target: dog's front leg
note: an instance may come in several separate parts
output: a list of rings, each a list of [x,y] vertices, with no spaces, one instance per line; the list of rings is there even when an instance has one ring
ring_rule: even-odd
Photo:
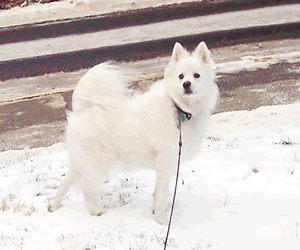
[[[156,170],[156,184],[155,189],[153,194],[154,198],[152,208],[154,216],[155,221],[159,223],[160,224],[166,225],[168,223],[168,219],[166,214],[166,210],[168,198],[168,193],[170,178],[170,173],[159,170]]]

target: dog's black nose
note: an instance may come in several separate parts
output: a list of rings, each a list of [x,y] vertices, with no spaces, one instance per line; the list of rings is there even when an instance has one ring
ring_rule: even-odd
[[[191,85],[191,82],[189,81],[187,81],[183,83],[183,85],[184,89],[188,89]]]

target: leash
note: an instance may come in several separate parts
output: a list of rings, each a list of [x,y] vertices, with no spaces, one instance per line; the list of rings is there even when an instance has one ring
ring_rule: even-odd
[[[172,217],[175,203],[175,201],[177,190],[179,176],[179,172],[181,156],[182,141],[181,122],[184,121],[185,121],[185,117],[189,120],[190,120],[192,116],[191,114],[184,111],[176,104],[174,102],[175,107],[177,108],[177,112],[178,116],[177,115],[178,120],[179,138],[179,149],[178,156],[177,171],[176,175],[174,192],[173,197],[172,204],[171,208],[169,221],[168,225],[167,232],[164,244],[164,250],[166,250],[167,244],[167,242],[169,235],[171,224]]]

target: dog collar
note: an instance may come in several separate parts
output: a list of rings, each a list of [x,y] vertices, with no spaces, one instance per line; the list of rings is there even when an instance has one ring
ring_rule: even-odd
[[[187,119],[190,120],[192,116],[192,114],[182,110],[174,101],[174,105],[176,108],[178,113],[180,114],[182,122],[183,122]]]

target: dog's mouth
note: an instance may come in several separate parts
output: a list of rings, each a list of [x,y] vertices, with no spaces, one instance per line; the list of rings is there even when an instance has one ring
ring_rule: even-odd
[[[193,91],[189,88],[185,89],[184,90],[184,95],[188,95],[193,94]]]

